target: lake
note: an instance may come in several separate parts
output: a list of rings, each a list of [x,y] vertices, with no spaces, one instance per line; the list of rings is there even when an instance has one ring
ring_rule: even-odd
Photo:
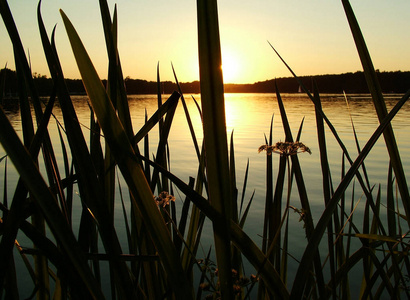
[[[240,199],[242,195],[242,188],[246,166],[249,159],[249,173],[245,199],[246,204],[255,190],[255,195],[249,216],[244,229],[257,244],[261,245],[262,239],[266,181],[265,177],[266,153],[258,153],[258,147],[265,143],[265,135],[269,136],[270,124],[273,117],[273,142],[284,141],[285,137],[275,94],[226,94],[226,119],[228,139],[233,132],[235,154],[237,183]],[[314,107],[309,97],[299,94],[282,94],[294,139],[304,118],[301,141],[311,149],[312,154],[302,153],[299,158],[313,215],[313,221],[317,222],[324,208],[319,154]],[[322,95],[323,110],[336,129],[347,148],[353,161],[357,156],[350,115],[353,121],[362,148],[379,124],[372,101],[368,95],[348,95],[349,108],[343,95]],[[178,107],[169,137],[170,161],[170,171],[186,182],[197,174],[198,162],[181,102]],[[380,183],[382,200],[385,196],[388,167],[388,156],[383,138],[380,138],[365,162],[371,186],[375,185],[374,195]],[[408,136],[410,128],[410,104],[407,102],[392,122],[407,178],[410,181],[410,140]],[[135,134],[144,123],[146,110],[149,117],[155,112],[157,105],[156,95],[132,95],[128,97]],[[305,232],[297,214],[290,213],[289,251],[296,259],[300,258],[306,241]],[[342,161],[342,151],[329,130],[327,130],[327,143],[330,167],[332,172],[333,184],[335,189],[340,181]],[[88,140],[89,134],[88,128],[90,115],[86,96],[73,96],[73,101],[85,135]],[[202,139],[201,120],[196,106],[190,95],[185,95],[188,108],[200,146]],[[13,126],[21,133],[19,110],[14,106],[5,106],[4,108]],[[209,222],[205,226],[203,244],[198,253],[199,258],[204,256],[213,240]],[[60,148],[56,122],[52,119],[49,126],[50,135],[55,144],[57,158],[61,161],[62,154]],[[116,224],[124,243],[124,250],[126,244],[122,210],[120,202],[116,208]],[[9,202],[18,178],[9,165],[7,177]],[[150,134],[151,153],[155,153],[158,140],[158,131],[156,127]],[[293,207],[301,208],[296,187],[294,183],[290,203]],[[357,202],[364,196],[357,186],[355,194],[351,196],[351,188],[346,191],[346,199],[354,198]],[[393,96],[386,97],[387,107],[389,111],[401,97]],[[4,160],[0,163],[0,193],[3,194]],[[289,273],[294,272],[298,266],[298,262],[292,259],[289,263]],[[279,156],[274,156],[274,183],[278,167]],[[56,106],[53,114],[63,124],[60,109]],[[177,206],[182,206],[182,195],[175,193]],[[358,205],[357,212],[363,211],[364,201]],[[192,95],[196,100],[200,102],[200,95]],[[0,147],[0,158],[5,154]]]

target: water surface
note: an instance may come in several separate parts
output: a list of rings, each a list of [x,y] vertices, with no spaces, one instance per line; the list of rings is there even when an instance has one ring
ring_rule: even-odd
[[[226,94],[227,136],[233,135],[235,153],[237,186],[241,200],[245,169],[249,159],[249,173],[245,199],[245,205],[255,190],[255,195],[251,210],[244,229],[256,243],[260,246],[263,227],[266,182],[265,175],[266,154],[257,152],[259,146],[266,143],[265,139],[269,136],[270,124],[273,119],[273,142],[284,141],[285,138],[275,94]],[[299,157],[314,220],[317,223],[324,208],[322,189],[322,184],[314,106],[308,97],[298,94],[282,94],[294,139],[303,119],[303,127],[300,141],[310,147],[312,154],[302,153]],[[322,100],[323,110],[345,144],[353,160],[357,157],[358,153],[354,140],[351,119],[353,120],[360,146],[363,147],[379,124],[371,99],[367,95],[348,95],[348,106],[343,95],[323,95]],[[198,162],[182,105],[179,104],[169,137],[170,159],[170,170],[178,177],[186,182],[197,174]],[[377,143],[366,160],[366,166],[371,186],[381,186],[382,199],[385,198],[388,167],[388,156],[383,137]],[[392,123],[408,181],[410,172],[410,142],[408,136],[410,125],[410,104],[405,104]],[[136,95],[128,97],[135,134],[144,123],[146,111],[149,118],[157,108],[157,95]],[[298,215],[290,213],[290,252],[296,259],[300,258],[306,241],[304,229]],[[342,161],[342,151],[328,128],[326,132],[329,161],[335,190],[340,181]],[[86,96],[74,96],[73,100],[84,134],[88,141],[90,133],[88,129],[90,114]],[[202,142],[201,119],[193,98],[200,102],[200,95],[185,96],[199,146]],[[52,120],[49,126],[51,138],[54,143],[61,170],[63,170],[62,155],[58,135],[56,121]],[[116,208],[116,224],[125,249],[126,244],[122,210],[119,202]],[[14,107],[4,107],[13,126],[21,134],[19,111]],[[212,242],[211,224],[207,223],[204,230],[203,248],[205,253]],[[10,201],[18,177],[9,165],[8,188]],[[158,138],[158,131],[156,127],[149,135],[151,151],[155,155]],[[352,199],[356,202],[362,198],[362,192],[356,187],[356,192],[353,196],[349,188],[346,194],[346,199]],[[293,187],[290,205],[300,208],[297,190]],[[397,96],[385,99],[389,111],[398,100]],[[55,118],[63,124],[63,119],[57,106],[54,110]],[[290,275],[298,266],[298,262],[292,260],[289,265]],[[177,206],[181,207],[183,196],[176,192]],[[278,155],[274,159],[274,181],[278,166]],[[79,214],[74,211],[74,223],[79,221]],[[4,172],[0,170],[0,182],[3,182]],[[77,197],[77,212],[80,208],[80,203]],[[0,147],[0,156],[4,156],[4,151]],[[363,205],[359,204],[358,211],[363,210]],[[0,191],[5,188],[1,184]],[[3,161],[0,168],[4,168]],[[202,255],[201,249],[198,256]]]

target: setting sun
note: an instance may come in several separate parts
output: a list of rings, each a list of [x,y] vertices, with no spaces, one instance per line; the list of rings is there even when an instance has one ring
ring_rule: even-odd
[[[221,68],[223,73],[224,83],[232,83],[236,82],[241,75],[240,65],[239,61],[235,55],[229,52],[226,52],[222,51],[222,64]]]

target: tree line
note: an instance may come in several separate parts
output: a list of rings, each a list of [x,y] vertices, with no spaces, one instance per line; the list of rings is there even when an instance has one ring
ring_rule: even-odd
[[[304,85],[311,90],[314,83],[318,86],[319,92],[324,93],[342,93],[343,91],[349,94],[360,93],[369,93],[363,71],[362,72],[349,73],[326,75],[304,76],[300,77]],[[299,83],[292,77],[285,77],[247,84],[225,84],[225,92],[230,93],[275,93],[275,79],[280,93],[295,93],[299,91]],[[383,72],[376,71],[381,87],[383,93],[404,93],[410,89],[410,71],[405,71]],[[156,94],[158,90],[158,86],[157,82],[138,79],[132,79],[128,77],[124,80],[127,94]],[[16,97],[19,89],[16,72],[9,69],[2,69],[0,75],[0,84],[3,97]],[[52,90],[52,79],[40,74],[33,75],[39,96],[49,96]],[[84,87],[80,79],[66,79],[67,87],[71,94],[80,95],[85,93]],[[181,89],[183,93],[192,94],[200,93],[200,85],[198,80],[192,82],[180,83]],[[169,81],[165,81],[160,84],[161,93],[169,94],[178,89],[177,85],[173,82]],[[102,83],[106,84],[105,79]]]

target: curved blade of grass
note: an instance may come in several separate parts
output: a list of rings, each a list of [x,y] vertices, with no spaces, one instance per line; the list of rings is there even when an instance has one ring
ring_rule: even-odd
[[[368,141],[355,161],[348,171],[336,190],[325,209],[312,234],[308,244],[304,252],[301,262],[301,266],[310,265],[312,261],[323,234],[325,231],[328,223],[331,219],[341,197],[350,183],[359,167],[370,151],[382,133],[386,126],[390,123],[393,118],[410,97],[410,89],[394,107],[387,116],[381,123]],[[308,268],[298,268],[291,294],[291,299],[300,299],[303,292],[304,286],[301,282],[305,282],[308,275]]]
[[[387,114],[387,110],[379,83],[365,42],[358,23],[353,11],[348,0],[342,0],[342,2],[351,30],[363,68],[365,76],[373,101],[378,117],[380,123],[384,120]],[[410,203],[408,200],[410,196],[405,174],[398,149],[398,148],[391,124],[388,124],[383,134],[385,141],[396,177],[397,182],[402,199],[402,202],[406,212],[406,215],[410,215]],[[410,217],[408,220],[408,224],[410,227]]]
[[[186,299],[192,298],[192,293],[180,263],[179,257],[173,244],[170,235],[154,201],[152,193],[143,173],[141,166],[137,161],[133,148],[123,127],[116,114],[109,98],[82,43],[73,26],[63,11],[60,11],[62,16],[79,69],[82,76],[83,82],[107,142],[110,147],[120,169],[130,189],[132,197],[141,213],[162,260],[163,265],[169,280],[172,284],[174,292],[177,298]]]
[[[198,40],[201,97],[203,117],[204,139],[206,151],[206,166],[210,201],[212,205],[220,214],[224,218],[213,221],[215,247],[221,286],[221,294],[223,298],[229,299],[233,299],[233,290],[231,269],[230,240],[228,225],[231,218],[230,211],[231,203],[228,151],[226,129],[224,98],[224,91],[221,64],[221,54],[218,19],[217,4],[216,0],[197,0]]]

